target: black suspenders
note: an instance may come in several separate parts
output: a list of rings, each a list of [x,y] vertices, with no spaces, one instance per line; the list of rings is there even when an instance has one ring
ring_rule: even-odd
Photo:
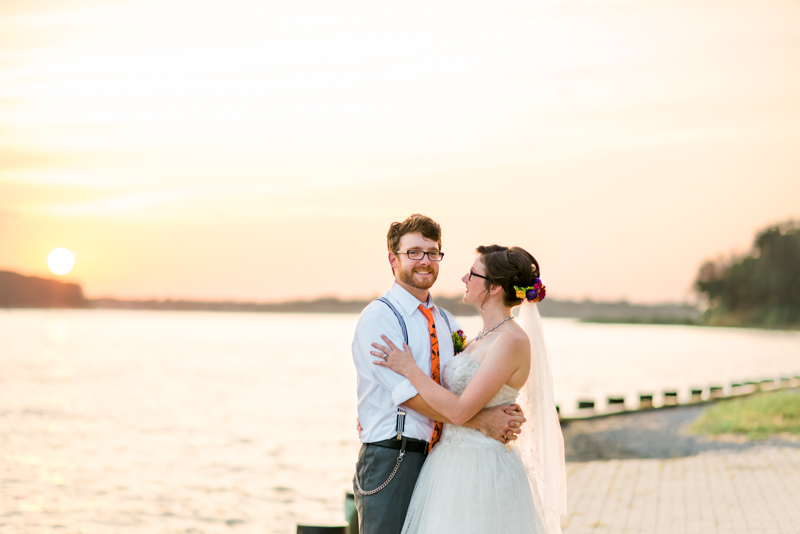
[[[392,311],[397,318],[402,330],[403,338],[405,343],[408,344],[408,330],[404,318],[394,305],[385,297],[380,297],[377,300],[387,305]],[[402,408],[398,407],[397,411],[396,432],[396,436],[398,440],[402,439],[402,434],[404,430],[404,425],[406,412]],[[440,314],[443,318],[448,328],[452,333],[452,329],[445,311],[441,308],[438,308]]]
[[[408,333],[407,329],[406,324],[402,315],[392,303],[388,299],[384,297],[377,298],[377,300],[385,304],[390,308],[397,318],[400,324],[402,330],[404,341],[408,344]],[[444,320],[449,330],[452,332],[452,328],[446,313],[444,309],[436,307]]]

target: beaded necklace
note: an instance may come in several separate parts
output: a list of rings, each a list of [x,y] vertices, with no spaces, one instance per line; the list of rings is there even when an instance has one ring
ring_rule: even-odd
[[[482,331],[476,335],[473,341],[476,341],[481,339],[486,335],[496,329],[509,320],[513,319],[514,317],[513,316],[509,316],[488,330]]]

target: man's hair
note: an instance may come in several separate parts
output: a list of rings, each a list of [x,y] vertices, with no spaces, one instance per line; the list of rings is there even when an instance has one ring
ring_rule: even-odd
[[[441,228],[439,224],[434,221],[429,217],[419,214],[413,214],[402,222],[393,222],[390,226],[387,236],[387,243],[388,251],[394,253],[398,251],[400,241],[403,235],[411,233],[420,233],[426,238],[437,242],[440,250],[442,245],[441,240]]]

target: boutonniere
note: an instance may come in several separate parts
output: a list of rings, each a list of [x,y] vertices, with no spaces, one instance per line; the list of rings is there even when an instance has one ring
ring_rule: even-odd
[[[466,343],[466,336],[463,330],[458,330],[451,333],[455,355],[463,351],[465,347]]]

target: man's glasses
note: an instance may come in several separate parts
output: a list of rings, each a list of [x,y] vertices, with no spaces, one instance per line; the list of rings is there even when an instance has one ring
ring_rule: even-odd
[[[406,251],[397,251],[396,254],[406,254],[409,259],[414,260],[422,260],[425,255],[427,255],[428,259],[433,262],[438,262],[442,260],[444,256],[444,253],[436,251],[408,250]]]
[[[469,273],[468,282],[474,276],[487,280],[489,280],[491,279],[485,276],[481,275],[480,275],[476,273],[471,269],[470,268]]]

